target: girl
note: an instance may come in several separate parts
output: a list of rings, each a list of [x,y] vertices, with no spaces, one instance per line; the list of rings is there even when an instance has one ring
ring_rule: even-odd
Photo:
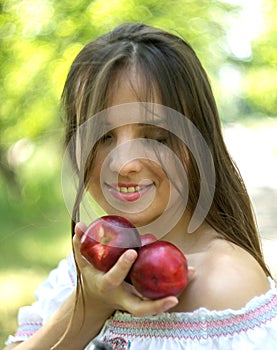
[[[85,46],[73,63],[64,88],[63,98],[66,120],[66,142],[73,168],[78,177],[77,192],[72,213],[74,260],[72,256],[60,263],[38,290],[36,303],[19,311],[19,328],[15,336],[8,339],[6,349],[93,349],[95,339],[115,349],[155,350],[160,349],[206,349],[252,349],[263,350],[277,348],[277,289],[263,258],[249,198],[242,180],[226,149],[222,136],[216,104],[205,72],[191,47],[181,37],[141,24],[124,24]],[[124,216],[138,227],[141,233],[150,232],[178,246],[186,256],[190,265],[188,285],[179,297],[171,296],[157,300],[148,300],[142,297],[124,280],[137,256],[137,252],[131,249],[125,252],[111,270],[104,274],[88,264],[80,255],[80,241],[86,226],[79,222],[84,193],[89,193],[106,213]]]

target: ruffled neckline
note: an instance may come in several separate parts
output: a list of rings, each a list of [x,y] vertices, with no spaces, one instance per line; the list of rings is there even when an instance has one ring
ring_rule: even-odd
[[[165,320],[168,319],[174,320],[179,319],[192,319],[215,317],[221,317],[233,315],[240,315],[263,306],[275,298],[277,300],[277,290],[275,281],[270,277],[268,277],[269,285],[269,290],[265,293],[259,296],[254,297],[245,304],[245,306],[240,309],[235,309],[229,308],[222,310],[212,310],[202,307],[198,309],[191,312],[166,312],[153,316],[144,317],[144,319],[154,320],[161,319]],[[137,318],[126,312],[117,310],[115,313],[113,319],[120,318],[129,319],[133,320]]]
[[[130,339],[143,339],[147,338],[156,339],[178,339],[183,341],[192,340],[202,341],[206,339],[218,339],[222,337],[229,337],[234,335],[245,334],[250,330],[259,329],[263,328],[277,321],[277,291],[273,280],[269,280],[270,284],[270,288],[265,294],[256,297],[249,301],[242,309],[236,310],[231,309],[221,310],[209,310],[205,308],[200,308],[192,312],[167,312],[156,315],[141,318],[135,317],[128,313],[120,311],[117,311],[112,318],[108,320],[106,324],[107,334],[111,337],[115,336]]]

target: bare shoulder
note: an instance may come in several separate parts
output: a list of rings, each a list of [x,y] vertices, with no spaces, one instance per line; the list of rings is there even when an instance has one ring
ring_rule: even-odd
[[[188,287],[183,299],[186,300],[184,308],[188,308],[188,312],[200,307],[205,307],[212,310],[222,310],[230,308],[235,309],[239,309],[245,306],[248,301],[269,291],[269,283],[267,277],[258,263],[250,254],[243,249],[231,243],[221,240],[216,240],[207,252],[203,253],[200,259],[195,259],[196,274],[194,279]]]

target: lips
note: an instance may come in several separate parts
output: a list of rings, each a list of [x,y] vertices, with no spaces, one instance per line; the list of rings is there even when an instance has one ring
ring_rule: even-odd
[[[116,185],[107,185],[108,187],[109,192],[116,198],[121,200],[130,202],[135,201],[141,198],[145,193],[149,191],[152,186],[154,186],[154,184],[152,183],[147,185],[129,184],[124,184],[120,183]]]

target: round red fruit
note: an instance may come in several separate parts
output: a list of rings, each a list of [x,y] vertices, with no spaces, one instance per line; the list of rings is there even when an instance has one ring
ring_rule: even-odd
[[[142,243],[141,245],[143,246],[156,241],[157,240],[156,236],[150,233],[145,234],[141,235],[141,243]]]
[[[183,291],[187,284],[187,275],[188,267],[186,258],[182,252],[172,243],[164,241],[155,241],[155,242],[145,245],[139,248],[138,256],[130,272],[130,278],[132,283],[139,293],[140,293],[145,297],[152,299],[157,299],[173,295],[177,296]]]
[[[139,233],[135,226],[126,219],[120,216],[112,215],[107,215],[99,218],[90,224],[86,231],[81,238],[81,245],[80,250],[83,257],[99,270],[106,272],[115,264],[122,253],[131,248],[138,249],[141,245],[141,241]]]

